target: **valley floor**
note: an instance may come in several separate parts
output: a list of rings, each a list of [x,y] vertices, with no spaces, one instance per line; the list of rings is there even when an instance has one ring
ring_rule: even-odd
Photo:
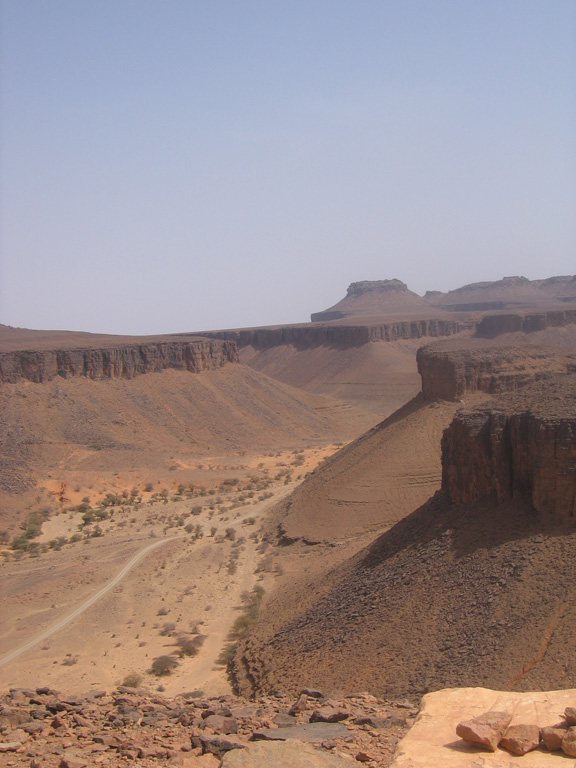
[[[291,460],[303,475],[336,446],[271,457],[263,456],[258,462],[262,488],[254,493],[240,490],[248,483],[241,473],[220,487],[220,493],[204,491],[190,499],[185,494],[162,497],[148,493],[140,504],[110,507],[108,517],[84,526],[81,512],[75,508],[52,516],[44,525],[35,556],[13,552],[0,563],[0,645],[0,689],[35,685],[38,681],[71,692],[113,687],[128,679],[152,687],[160,686],[168,695],[194,690],[210,696],[231,692],[223,663],[217,663],[235,620],[243,614],[248,594],[255,588],[267,590],[275,580],[275,556],[259,530],[272,506],[292,491],[298,482],[287,475]],[[151,673],[153,660],[166,655],[179,660],[171,674],[159,677]],[[180,653],[183,640],[193,645],[193,656]],[[213,484],[212,469],[204,468],[205,482]]]

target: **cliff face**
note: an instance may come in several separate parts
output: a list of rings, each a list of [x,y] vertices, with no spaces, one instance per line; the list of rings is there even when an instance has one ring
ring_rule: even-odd
[[[576,356],[530,346],[514,347],[505,346],[501,347],[471,345],[465,349],[445,348],[440,345],[429,345],[419,349],[417,353],[418,371],[422,378],[422,390],[426,400],[442,399],[452,401],[458,400],[463,394],[480,391],[492,394],[514,391],[532,382],[568,371],[572,365],[576,365]]]
[[[204,339],[187,342],[167,342],[119,345],[110,347],[43,351],[17,351],[0,353],[0,382],[13,383],[24,379],[39,383],[49,381],[58,376],[65,378],[85,376],[92,379],[111,378],[123,378],[130,379],[138,375],[170,368],[195,372],[215,369],[227,364],[238,362],[238,351],[234,342]]]
[[[562,327],[567,325],[576,324],[576,309],[569,309],[544,312],[539,312],[523,314],[517,313],[495,314],[486,316],[480,321],[476,333],[477,337],[488,338],[493,338],[505,333],[522,332],[526,333],[545,330],[549,328]]]
[[[559,377],[527,387],[522,391],[522,396],[514,395],[502,398],[498,403],[475,409],[460,411],[444,434],[442,445],[443,488],[455,504],[471,503],[490,497],[502,502],[512,498],[528,498],[539,513],[545,516],[572,519],[576,518],[576,375]]]
[[[456,321],[433,319],[427,320],[403,321],[372,325],[336,325],[332,326],[318,325],[287,326],[275,328],[263,328],[228,331],[209,332],[202,334],[210,338],[232,340],[240,347],[252,346],[254,349],[261,350],[283,345],[293,345],[301,349],[325,346],[345,348],[362,345],[372,341],[394,341],[400,339],[416,339],[424,337],[432,338],[449,336],[461,332],[466,326]]]

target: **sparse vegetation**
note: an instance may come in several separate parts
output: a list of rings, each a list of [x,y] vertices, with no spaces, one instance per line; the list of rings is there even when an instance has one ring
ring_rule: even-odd
[[[128,687],[137,688],[142,684],[143,677],[140,673],[132,672],[125,676],[122,682],[122,685]]]
[[[151,673],[158,677],[170,674],[178,665],[177,659],[169,655],[161,655],[153,660],[151,667]]]
[[[191,636],[183,634],[178,637],[176,645],[180,648],[180,655],[183,656],[193,657],[197,655],[201,647],[205,640],[205,636],[198,634]]]

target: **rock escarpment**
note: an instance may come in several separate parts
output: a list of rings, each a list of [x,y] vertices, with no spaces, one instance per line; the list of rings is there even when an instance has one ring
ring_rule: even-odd
[[[476,332],[476,336],[484,338],[493,338],[506,333],[522,332],[528,333],[576,324],[576,309],[568,309],[543,312],[536,312],[523,314],[519,313],[507,313],[486,315],[479,323]]]
[[[238,353],[236,345],[230,341],[207,339],[198,339],[193,341],[163,342],[118,345],[101,348],[84,348],[43,351],[25,350],[0,353],[0,382],[14,383],[25,379],[39,383],[49,381],[58,376],[65,378],[83,376],[91,379],[114,378],[132,379],[137,375],[169,369],[186,370],[192,372],[217,369],[229,363],[238,363]]]
[[[536,510],[545,516],[575,520],[576,516],[576,376],[563,376],[528,388],[519,396],[502,399],[496,407],[492,404],[470,410],[463,410],[457,413],[451,425],[445,432],[442,445],[443,487],[454,504],[472,503],[492,497],[501,502],[516,498],[528,498]]]
[[[293,345],[300,349],[305,349],[323,346],[342,348],[364,345],[372,341],[395,341],[401,339],[417,339],[427,337],[433,338],[451,336],[464,330],[468,325],[459,321],[436,319],[420,319],[369,325],[291,325],[274,328],[262,328],[220,331],[203,333],[207,338],[232,340],[241,348],[250,346],[258,350],[262,350],[281,345]]]
[[[496,347],[480,341],[468,340],[466,348],[452,345],[432,344],[420,348],[417,353],[417,367],[422,379],[422,390],[426,400],[443,399],[455,402],[466,393],[483,392],[490,394],[497,394],[516,390],[534,381],[576,369],[576,356],[536,346],[506,346]]]

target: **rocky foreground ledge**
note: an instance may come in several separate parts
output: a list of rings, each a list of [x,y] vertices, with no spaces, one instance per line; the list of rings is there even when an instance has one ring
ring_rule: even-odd
[[[28,766],[32,768],[72,768],[138,766],[150,768],[161,765],[183,768],[305,768],[344,768],[360,764],[379,768],[390,765],[397,744],[411,726],[418,711],[413,701],[384,701],[365,693],[334,700],[315,690],[304,689],[296,700],[268,695],[253,701],[237,697],[198,698],[189,693],[173,698],[141,689],[120,686],[114,692],[93,691],[81,696],[61,694],[48,687],[32,689],[13,689],[0,700],[0,766]]]
[[[391,768],[512,768],[517,765],[523,768],[574,768],[574,759],[563,753],[558,745],[551,744],[548,739],[525,754],[519,754],[511,743],[502,740],[498,748],[494,745],[494,752],[471,744],[459,737],[457,731],[460,721],[479,717],[487,713],[507,712],[509,731],[534,728],[548,731],[561,730],[569,726],[564,721],[565,709],[575,707],[576,689],[533,692],[519,692],[501,691],[478,687],[446,689],[427,694],[423,697],[420,712],[414,725],[399,746]]]

